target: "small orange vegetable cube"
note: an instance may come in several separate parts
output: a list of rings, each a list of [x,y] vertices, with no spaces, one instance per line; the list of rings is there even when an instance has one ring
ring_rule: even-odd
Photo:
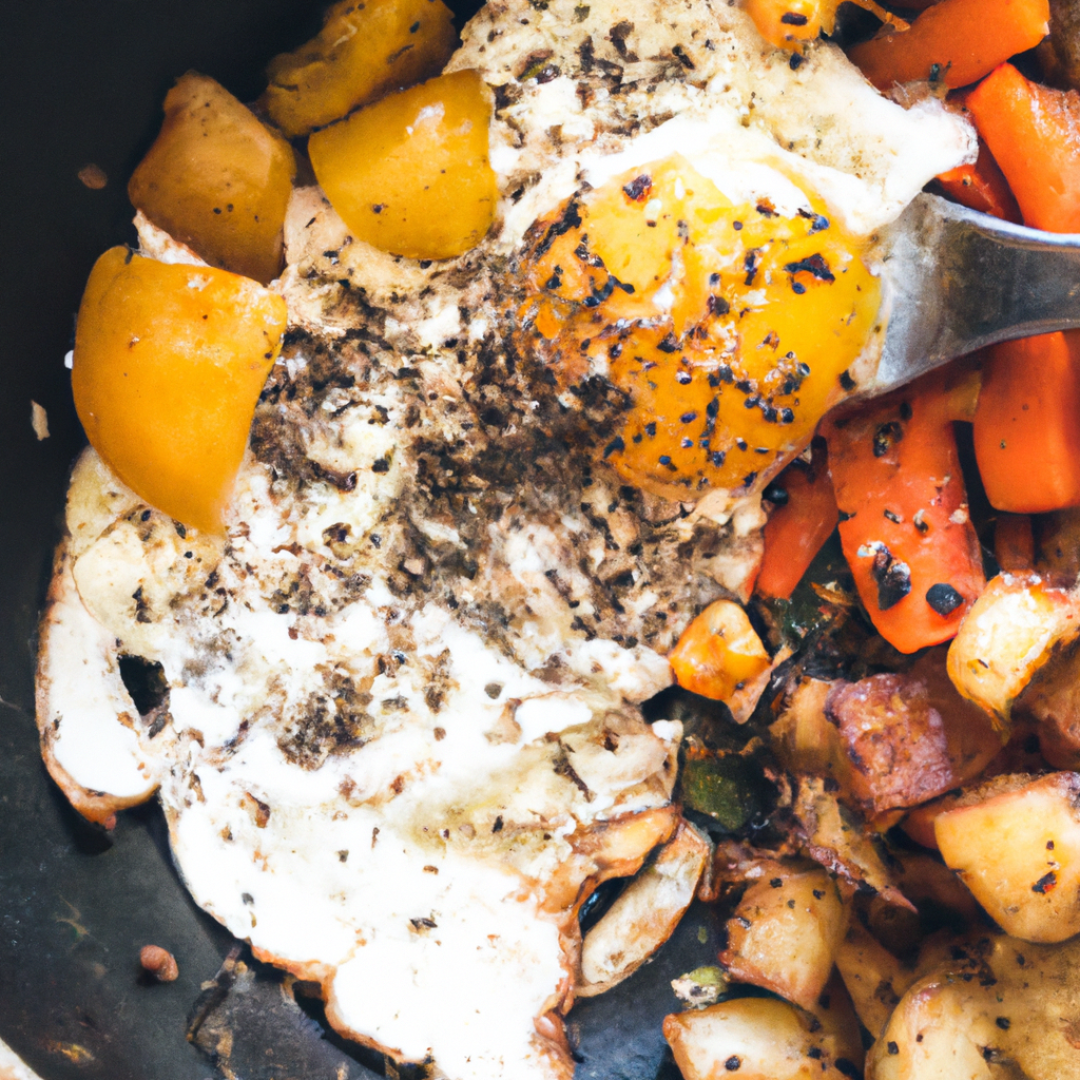
[[[261,389],[278,353],[286,321],[285,301],[248,279],[214,268],[156,262],[115,246],[99,258],[92,271],[79,309],[72,376],[75,407],[92,445],[115,472],[140,497],[184,524],[219,533],[225,508],[247,444],[250,425]]]
[[[312,40],[294,52],[276,57],[267,68],[270,84],[264,97],[272,120],[290,137],[297,137],[346,116],[353,108],[371,103],[385,94],[439,75],[458,43],[451,10],[439,0],[342,0],[329,9],[323,30]]]
[[[498,197],[496,178],[489,161],[489,127],[492,114],[492,95],[475,70],[446,74],[358,111],[345,120],[310,136],[309,153],[316,176],[331,203],[356,237],[390,253],[421,259],[442,259],[458,255],[479,243],[492,224]]]
[[[189,72],[165,95],[165,120],[160,133],[128,183],[130,201],[155,224],[197,252],[208,263],[267,283],[277,276],[282,264],[284,219],[295,173],[295,158],[291,147],[282,137],[262,124],[249,109],[211,78]]]
[[[732,600],[718,600],[711,604],[691,622],[668,657],[679,685],[692,692],[715,700],[730,701],[742,686],[762,674],[770,665],[770,658],[744,610]]]

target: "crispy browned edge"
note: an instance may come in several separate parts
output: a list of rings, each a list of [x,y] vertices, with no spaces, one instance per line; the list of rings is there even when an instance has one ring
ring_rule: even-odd
[[[69,559],[67,537],[60,541],[54,557],[52,574],[45,604],[39,624],[35,689],[35,710],[44,763],[51,777],[61,789],[73,807],[84,817],[107,828],[115,826],[115,812],[146,802],[156,791],[156,787],[145,795],[123,798],[84,788],[77,783],[55,758],[52,748],[53,732],[49,721],[50,711],[50,682],[45,669],[50,647],[50,634],[55,621],[55,610],[65,598],[65,588],[75,588],[74,581],[65,573]]]

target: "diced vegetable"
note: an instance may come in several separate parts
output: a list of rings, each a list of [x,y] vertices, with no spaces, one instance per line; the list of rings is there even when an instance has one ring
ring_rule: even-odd
[[[990,503],[997,509],[1014,513],[1039,513],[1080,505],[1080,331],[1050,333],[1001,343],[989,349],[974,425],[974,444],[979,470]]]
[[[719,959],[733,979],[762,986],[805,1008],[812,1009],[831,974],[836,950],[845,933],[847,917],[830,875],[821,867],[791,866],[779,862],[763,867],[762,877],[748,886],[727,926],[728,946]]]
[[[164,98],[165,121],[157,138],[131,177],[127,190],[132,203],[156,225],[192,249],[211,264],[266,283],[276,277],[282,265],[284,220],[296,167],[292,148],[281,136],[267,128],[243,104],[211,78],[193,73],[182,76]]]
[[[1035,541],[1032,521],[1029,515],[1001,513],[997,518],[994,528],[994,555],[1002,572],[1018,573],[1032,570],[1035,565]]]
[[[926,656],[911,672],[878,674],[854,683],[836,683],[825,704],[826,715],[836,726],[847,752],[849,765],[844,786],[868,818],[923,803],[976,777],[1001,748],[1002,740],[980,708],[963,700],[952,686],[944,669],[944,656]]]
[[[691,901],[711,850],[709,843],[690,825],[684,822],[670,841],[661,848],[656,857],[624,890],[584,938],[581,954],[581,979],[574,988],[577,996],[587,997],[604,992],[623,980],[649,959],[670,936]]]
[[[1080,965],[1080,941],[1052,947],[1034,945],[1001,935],[979,934],[966,944],[952,943],[933,971],[910,988],[867,1057],[866,1080],[952,1080],[1014,1076],[1035,1080],[1061,1080],[1078,1074],[1076,1011]]]
[[[1050,232],[1080,232],[1080,94],[1074,91],[1064,92],[1030,82],[1011,64],[1002,64],[967,97],[967,106],[980,132],[1001,168],[1020,207],[1025,224]]]
[[[855,46],[849,52],[850,58],[879,89],[885,90],[896,84],[925,80],[952,88],[967,86],[982,78],[1011,57],[1038,45],[1049,29],[1049,0],[942,0],[921,13],[909,30],[885,34]]]
[[[439,0],[341,0],[327,11],[324,27],[316,37],[296,51],[276,57],[268,67],[269,85],[264,98],[272,120],[290,137],[302,135],[341,118],[358,106],[366,105],[389,92],[402,89],[438,75],[458,44],[451,11]]]
[[[457,71],[386,98],[311,136],[308,149],[316,176],[335,209],[356,237],[390,253],[421,259],[441,259],[456,256],[479,243],[493,222],[498,195],[495,175],[489,160],[489,128],[492,112],[491,93],[475,71]]]
[[[736,1074],[740,1080],[846,1080],[858,1075],[856,1063],[843,1056],[846,1047],[837,1045],[837,1038],[814,1017],[785,1002],[767,998],[743,998],[718,1003],[707,1008],[669,1015],[664,1021],[663,1031],[685,1080],[722,1080]]]
[[[829,444],[829,463],[841,519],[838,531],[862,601],[879,633],[901,652],[909,653],[950,639],[985,583],[978,540],[970,519],[952,423],[956,408],[956,392],[948,388],[945,376],[936,376],[841,419],[827,420],[823,428]]]
[[[1037,48],[1037,56],[1047,83],[1054,86],[1080,90],[1080,4],[1075,0],[1050,0],[1050,34]]]
[[[764,794],[766,788],[761,767],[750,756],[730,751],[713,751],[691,744],[686,746],[679,782],[684,806],[711,818],[726,831],[735,832],[766,811],[768,806]]]
[[[1020,210],[1004,176],[984,141],[980,139],[977,159],[974,163],[964,164],[937,176],[936,181],[945,193],[964,206],[1016,223],[1021,221]]]
[[[752,18],[760,34],[775,47],[801,52],[806,43],[816,39],[822,34],[831,35],[835,28],[837,8],[842,0],[747,0],[745,10]],[[886,11],[872,0],[853,0],[861,7],[897,28],[906,30],[909,25],[896,15]]]
[[[788,599],[838,522],[839,514],[824,454],[815,452],[815,460],[810,468],[799,462],[793,463],[773,483],[787,494],[787,501],[772,513],[764,529],[765,555],[755,587],[756,592],[767,597]]]
[[[772,748],[786,769],[792,772],[814,775],[835,781],[840,790],[844,790],[849,780],[850,764],[844,743],[836,726],[825,714],[825,703],[832,689],[839,683],[813,679],[803,679],[791,693],[780,716],[770,727],[769,731]]]
[[[845,937],[836,950],[836,964],[860,1019],[870,1033],[876,1037],[886,1025],[894,1007],[916,976],[870,934],[856,917],[851,917]]]
[[[1013,714],[1036,721],[1040,753],[1054,768],[1080,770],[1080,647],[1075,643],[1069,647],[1059,651],[1036,673],[1015,704]]]
[[[952,681],[962,695],[979,705],[1005,725],[1009,722],[1012,704],[1037,670],[1051,658],[1054,649],[1069,644],[1080,632],[1080,605],[1070,593],[1050,585],[1037,573],[1002,574],[992,580],[966,617],[959,633],[949,649],[948,668]]]
[[[92,445],[120,478],[142,498],[184,524],[215,532],[222,529],[222,515],[244,454],[258,396],[277,355],[286,322],[285,301],[248,279],[219,269],[157,262],[116,246],[96,262],[84,292],[78,316],[72,379],[76,410]]]
[[[999,777],[972,791],[934,821],[937,843],[947,865],[959,874],[978,901],[1006,932],[1023,940],[1048,943],[1066,940],[1080,930],[1080,774],[1062,771],[1033,780],[1026,776]]]
[[[1080,508],[1071,508],[1064,510],[1041,515],[1034,520],[1036,557],[1035,568],[1053,582],[1070,586],[1080,580]]]
[[[754,680],[770,667],[769,655],[742,608],[732,601],[718,600],[711,604],[691,622],[668,657],[680,686],[702,696],[730,703],[746,685]]]

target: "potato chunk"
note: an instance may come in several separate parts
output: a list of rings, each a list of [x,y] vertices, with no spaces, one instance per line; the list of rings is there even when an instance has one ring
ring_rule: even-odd
[[[244,454],[258,396],[277,355],[286,322],[285,302],[248,279],[219,269],[156,262],[117,246],[100,257],[92,271],[79,308],[72,377],[75,406],[91,443],[117,476],[144,500],[189,526],[220,533],[222,516]]]
[[[1080,940],[1053,947],[1033,945],[1003,935],[983,936],[965,946],[952,945],[936,971],[915,983],[904,996],[867,1058],[866,1080],[960,1080],[1023,1077],[1027,1080],[1065,1080],[1080,1076],[1080,978]]]
[[[964,797],[956,807],[936,816],[934,833],[947,866],[958,872],[982,906],[1009,934],[1027,941],[1060,942],[1080,931],[1080,774],[1054,773],[1029,782],[1027,777],[1000,777]]]
[[[266,283],[276,277],[282,265],[284,219],[295,173],[295,158],[289,143],[261,123],[243,104],[211,78],[189,72],[165,95],[165,121],[154,144],[136,169],[127,187],[130,199],[154,224],[191,248],[210,264]]]
[[[498,195],[495,175],[489,161],[489,126],[492,113],[491,93],[475,71],[458,71],[391,96],[310,137],[309,152],[319,184],[355,237],[385,251],[418,259],[442,259],[458,255],[479,243],[493,222]]]
[[[268,66],[269,85],[264,98],[272,120],[290,137],[297,137],[345,116],[354,108],[371,103],[382,95],[439,75],[458,43],[451,10],[440,0],[342,0],[328,10],[323,29],[314,39],[292,53],[279,55]]]
[[[794,869],[778,862],[762,870],[762,878],[748,887],[728,925],[729,948],[720,954],[720,960],[734,979],[765,987],[807,1009],[813,1008],[832,971],[835,955],[846,929],[846,914],[830,875],[822,868]]]
[[[1080,606],[1071,593],[1051,585],[1037,573],[1002,574],[992,579],[965,618],[948,654],[949,674],[960,693],[978,704],[1004,724],[1009,722],[1013,702],[1040,667],[1050,659],[1055,648],[1070,643],[1080,632]]]
[[[670,1015],[664,1019],[663,1031],[685,1080],[717,1080],[736,1075],[742,1080],[841,1080],[858,1074],[856,1065],[843,1055],[844,1050],[828,1027],[790,1004],[768,998],[743,998],[719,1003],[704,1009]]]

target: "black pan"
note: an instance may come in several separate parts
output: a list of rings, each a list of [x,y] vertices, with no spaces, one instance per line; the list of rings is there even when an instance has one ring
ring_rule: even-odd
[[[230,1075],[252,1080],[338,1080],[382,1074],[382,1060],[324,1033],[316,1006],[296,1007],[275,973],[254,963],[232,936],[192,904],[171,865],[162,815],[154,804],[123,814],[111,835],[88,825],[71,810],[40,764],[33,714],[34,633],[60,525],[67,473],[84,440],[72,406],[64,355],[71,346],[74,315],[90,265],[107,246],[134,240],[125,182],[160,125],[160,103],[173,80],[190,68],[210,74],[245,101],[259,96],[266,60],[308,38],[318,27],[320,4],[306,0],[3,0],[0,4],[0,134],[0,248],[0,580],[0,1036],[46,1080],[197,1080]],[[669,980],[716,957],[718,927],[712,911],[694,909],[659,957],[616,991],[575,1008],[569,1019],[581,1080],[647,1080],[677,1074],[665,1054],[658,1023],[676,1005]],[[171,950],[179,962],[180,978],[171,984],[151,984],[140,977],[138,950],[151,942]],[[79,170],[92,162],[107,174],[108,186],[93,191],[78,180]],[[31,426],[31,400],[45,408],[51,436],[39,442]]]

